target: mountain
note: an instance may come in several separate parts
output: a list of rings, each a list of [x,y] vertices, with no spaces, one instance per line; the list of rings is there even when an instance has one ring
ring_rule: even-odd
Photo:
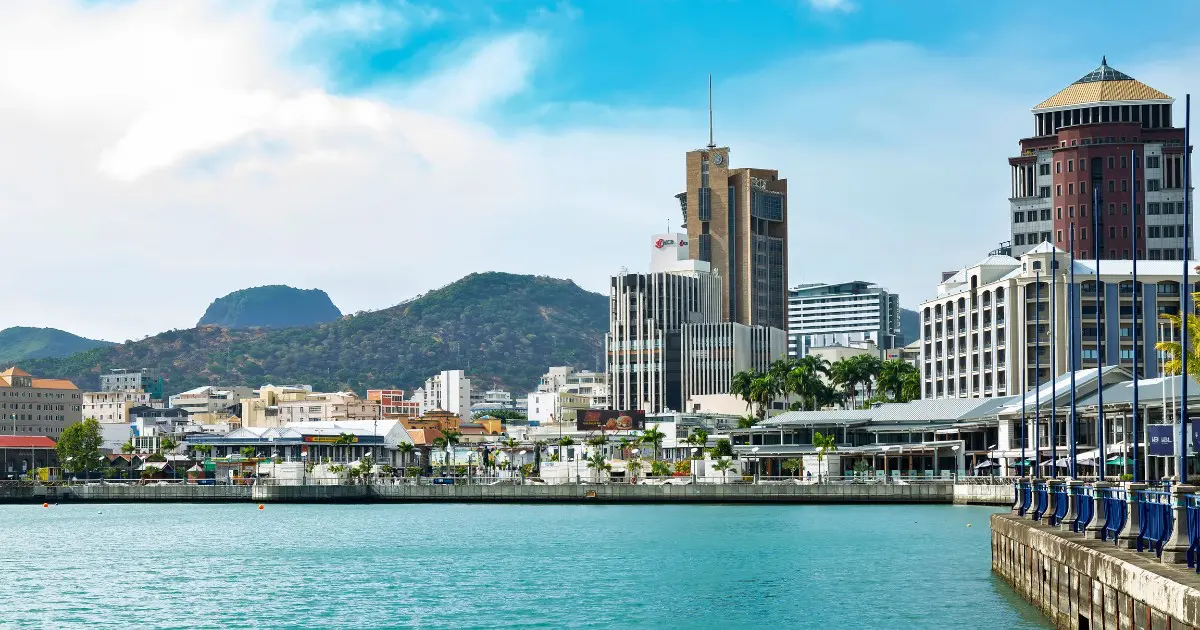
[[[440,370],[465,369],[476,387],[504,386],[519,392],[531,390],[547,367],[554,365],[594,367],[603,350],[603,340],[608,324],[608,297],[583,290],[569,280],[484,272],[470,276],[393,307],[307,327],[237,329],[209,326],[171,331],[131,343],[92,350],[64,358],[24,361],[20,367],[35,375],[73,379],[81,388],[94,389],[103,370],[130,366],[158,368],[170,393],[208,384],[243,385],[306,383],[324,391],[386,387],[415,388]]]
[[[919,340],[920,336],[920,317],[917,311],[901,308],[900,311],[900,330],[903,337],[903,341],[904,345],[909,345]]]
[[[52,328],[12,327],[0,331],[0,366],[33,358],[62,357],[94,348],[114,345],[110,342],[90,339]]]
[[[212,302],[200,320],[197,326],[214,325],[232,328],[248,328],[255,327],[278,328],[305,326],[333,321],[341,318],[342,314],[324,291],[317,289],[304,290],[282,285],[269,285],[235,291]]]

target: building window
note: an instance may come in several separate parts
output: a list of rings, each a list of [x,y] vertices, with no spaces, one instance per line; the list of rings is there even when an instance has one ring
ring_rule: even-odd
[[[1074,184],[1072,183],[1068,183],[1068,195],[1074,195]]]
[[[1026,221],[1033,222],[1037,220],[1037,211],[1033,210],[1028,211],[1026,217]]]
[[[1062,245],[1063,239],[1063,230],[1059,229],[1058,231],[1057,229],[1057,242]]]
[[[1046,221],[1051,220],[1051,215],[1050,210],[1047,208],[1041,210],[1041,220]]]
[[[1080,207],[1080,211],[1079,215],[1081,218],[1086,217],[1087,205],[1085,204],[1081,204]]]
[[[1115,192],[1115,180],[1109,180],[1108,183],[1108,191],[1111,192]]]
[[[1024,245],[1025,241],[1025,235],[1022,233],[1014,234],[1013,241],[1014,239],[1014,245]]]
[[[1081,240],[1086,240],[1087,238],[1087,228],[1085,227],[1081,227],[1080,230],[1080,236]]]
[[[1043,198],[1050,198],[1050,186],[1041,186],[1040,189],[1039,196]]]
[[[1068,172],[1073,172],[1074,170],[1074,161],[1072,160],[1068,160],[1067,163],[1068,168]]]
[[[1115,239],[1115,227],[1110,225],[1109,230],[1109,238],[1111,239]]]
[[[1164,202],[1162,205],[1162,215],[1171,215],[1175,213],[1174,204],[1173,202]],[[1180,213],[1182,214],[1182,204]]]
[[[1128,180],[1121,180],[1121,192],[1128,192]]]
[[[1159,191],[1161,188],[1161,181],[1157,179],[1150,179],[1146,181],[1146,191]]]
[[[1115,213],[1115,203],[1110,203],[1109,206],[1109,215],[1114,217]]]
[[[1162,233],[1164,238],[1173,238],[1175,235],[1175,226],[1168,225],[1166,226],[1162,226]]]
[[[1061,173],[1061,162],[1056,160],[1055,165],[1055,172],[1057,173]]]
[[[1061,184],[1057,184],[1055,188],[1056,190],[1056,194],[1055,192],[1056,197],[1058,197],[1062,195],[1062,188]]]
[[[1039,175],[1050,175],[1050,167],[1048,163],[1039,164]]]
[[[1122,215],[1128,216],[1128,204],[1126,203],[1122,203]]]
[[[1024,211],[1019,211],[1014,214],[1014,223],[1020,223],[1024,222]]]
[[[1122,169],[1126,169],[1128,167],[1127,158],[1126,156],[1121,156],[1121,167]]]
[[[1160,168],[1160,156],[1146,156],[1146,168]]]
[[[1074,206],[1069,206],[1068,209],[1068,216],[1069,218],[1073,218],[1075,214],[1074,211]]]
[[[1147,206],[1147,215],[1159,215],[1161,210],[1159,202],[1148,202],[1146,208]]]
[[[1057,207],[1056,210],[1056,217],[1059,221],[1063,218],[1062,211],[1062,207]]]
[[[1108,163],[1107,165],[1109,169],[1113,169],[1114,167],[1114,158],[1110,156],[1109,158],[1108,156]]]
[[[1122,237],[1127,239],[1128,235],[1128,227],[1126,226],[1122,226]]]

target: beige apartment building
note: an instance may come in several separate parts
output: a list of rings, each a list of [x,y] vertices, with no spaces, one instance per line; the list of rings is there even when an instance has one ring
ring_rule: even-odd
[[[66,427],[81,420],[81,392],[70,380],[37,378],[14,366],[0,372],[0,434],[17,435],[39,435],[57,439]]]
[[[103,391],[101,392],[86,392],[81,394],[82,408],[82,418],[95,418],[101,424],[115,424],[126,423],[130,421],[129,411],[133,406],[151,406],[151,394],[143,391]]]
[[[267,386],[258,390],[258,397],[241,399],[242,417],[242,427],[279,427],[295,422],[337,421],[344,420],[374,420],[382,418],[380,402],[360,399],[354,392],[315,393],[302,388]]]

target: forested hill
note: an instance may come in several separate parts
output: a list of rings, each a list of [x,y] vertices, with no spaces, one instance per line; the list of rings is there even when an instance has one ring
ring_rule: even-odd
[[[236,329],[208,326],[166,332],[140,341],[87,351],[64,358],[23,361],[20,367],[38,376],[69,378],[86,390],[96,389],[100,372],[113,368],[155,367],[165,376],[169,394],[207,384],[246,385],[307,383],[323,391],[385,387],[414,388],[439,370],[466,369],[475,387],[505,386],[518,393],[531,390],[550,365],[571,365],[594,368],[601,355],[608,314],[607,297],[581,289],[569,280],[491,272],[472,275],[397,306],[313,326],[277,329]]]
[[[343,315],[324,291],[317,289],[303,290],[284,285],[270,285],[239,290],[219,298],[212,303],[198,322],[197,326],[212,325],[233,328],[265,327],[276,328],[311,325],[335,321]]]
[[[111,342],[89,339],[64,331],[52,328],[12,327],[0,331],[0,369],[4,369],[5,364],[32,358],[55,357],[63,357],[92,348],[111,345]]]

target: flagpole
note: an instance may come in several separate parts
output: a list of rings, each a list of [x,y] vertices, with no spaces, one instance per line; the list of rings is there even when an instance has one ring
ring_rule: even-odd
[[[1051,278],[1050,289],[1050,360],[1051,366],[1050,370],[1051,384],[1051,414],[1049,422],[1049,436],[1051,452],[1051,477],[1056,479],[1057,475],[1056,425],[1057,421],[1056,391],[1057,362],[1056,343],[1056,294],[1057,272],[1058,263],[1057,258],[1058,250],[1055,246],[1052,250],[1052,257],[1050,267]]]
[[[1026,400],[1027,396],[1027,341],[1024,337],[1028,326],[1022,326],[1020,349],[1022,355],[1020,375],[1021,393],[1021,454],[1019,462],[1022,476],[1028,476],[1026,458],[1027,430]],[[1021,309],[1025,308],[1028,291],[1028,283],[1024,287],[1024,294],[1021,298]]]
[[[1072,479],[1077,479],[1077,451],[1078,431],[1076,412],[1076,344],[1075,325],[1076,301],[1077,293],[1074,276],[1075,236],[1075,227],[1073,221],[1070,230],[1070,285],[1068,289],[1068,329],[1069,337],[1068,360],[1071,373],[1070,381],[1070,474]]]
[[[1035,416],[1033,428],[1034,472],[1034,478],[1038,478],[1041,474],[1040,469],[1040,340],[1041,319],[1040,306],[1040,268],[1035,273],[1035,328],[1034,332],[1035,354]]]
[[[1180,485],[1187,482],[1187,471],[1186,467],[1188,407],[1187,393],[1188,385],[1188,317],[1190,313],[1189,302],[1191,287],[1189,280],[1189,242],[1191,235],[1190,219],[1191,205],[1189,201],[1191,196],[1190,157],[1191,148],[1190,141],[1190,93],[1185,98],[1185,135],[1183,159],[1184,181],[1184,229],[1182,265],[1181,326],[1181,372],[1179,448],[1178,477]]]
[[[1133,444],[1132,448],[1133,470],[1132,478],[1134,482],[1140,482],[1141,478],[1138,465],[1138,444],[1140,437],[1138,424],[1139,402],[1139,360],[1140,350],[1138,346],[1139,337],[1138,332],[1139,323],[1138,312],[1140,305],[1139,299],[1141,291],[1137,275],[1138,245],[1137,218],[1139,214],[1136,195],[1139,180],[1137,176],[1138,156],[1135,148],[1131,153],[1131,165],[1133,185],[1131,191],[1131,205],[1134,211],[1130,214],[1131,220],[1131,235],[1133,239],[1132,251],[1133,255],[1132,269],[1133,287],[1132,341],[1133,353],[1133,390],[1132,421],[1131,432]]]
[[[1097,435],[1097,480],[1103,482],[1106,462],[1105,443],[1105,422],[1103,400],[1103,378],[1104,352],[1107,348],[1103,341],[1101,313],[1105,302],[1100,277],[1100,265],[1102,238],[1100,217],[1102,213],[1101,180],[1093,179],[1093,208],[1095,272],[1094,288],[1095,292],[1095,314],[1097,345],[1097,382],[1098,404]]]

